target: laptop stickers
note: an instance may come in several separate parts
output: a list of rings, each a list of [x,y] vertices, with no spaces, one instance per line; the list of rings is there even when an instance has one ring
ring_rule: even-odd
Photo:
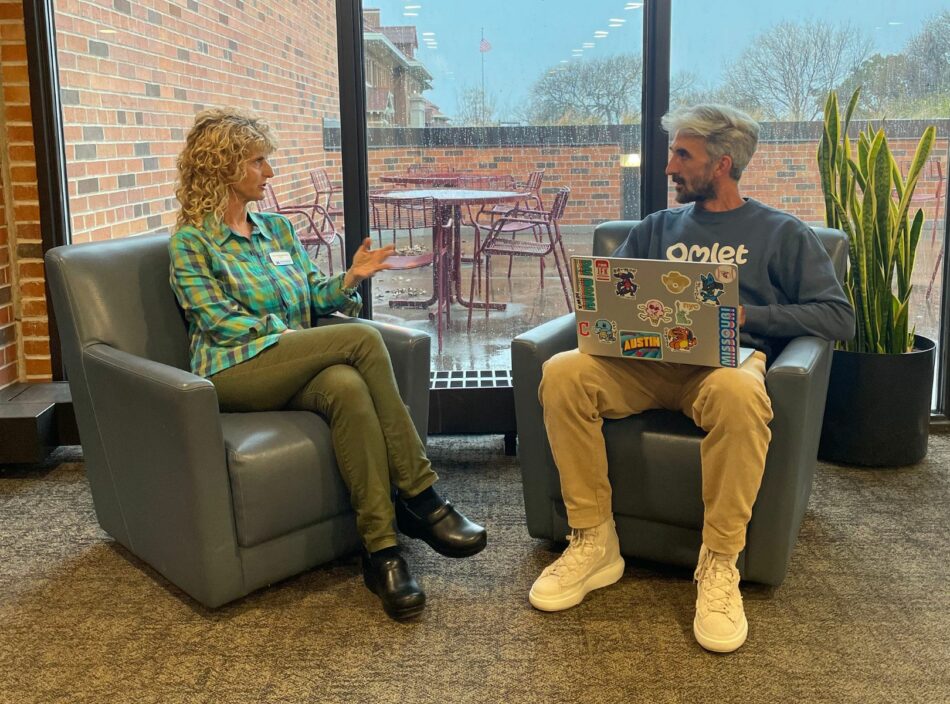
[[[608,257],[574,257],[570,260],[579,350],[585,353],[639,360],[675,362],[698,365],[736,367],[745,355],[740,355],[738,316],[738,273],[735,264],[627,259]]]

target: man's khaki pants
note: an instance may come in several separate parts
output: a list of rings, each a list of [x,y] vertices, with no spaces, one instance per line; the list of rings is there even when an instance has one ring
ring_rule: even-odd
[[[713,368],[670,363],[627,360],[586,355],[574,350],[555,355],[545,363],[539,392],[548,438],[559,473],[569,524],[575,530],[597,526],[612,516],[612,490],[608,478],[606,449],[602,430],[603,418],[615,419],[658,408],[682,411],[707,433],[701,444],[703,502],[705,507],[703,541],[710,551],[737,555],[745,545],[746,528],[760,484],[771,434],[768,425],[772,418],[771,404],[765,389],[765,355],[757,351],[738,368]]]

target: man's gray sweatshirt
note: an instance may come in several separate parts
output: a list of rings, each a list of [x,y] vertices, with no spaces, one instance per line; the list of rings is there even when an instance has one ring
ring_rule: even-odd
[[[724,212],[708,212],[692,204],[651,214],[633,228],[625,241],[613,254],[618,257],[732,263],[738,264],[739,296],[746,316],[741,329],[742,345],[765,351],[770,362],[791,337],[810,335],[830,340],[852,339],[854,332],[854,312],[834,272],[832,263],[824,247],[810,228],[796,217],[747,198],[743,206]]]

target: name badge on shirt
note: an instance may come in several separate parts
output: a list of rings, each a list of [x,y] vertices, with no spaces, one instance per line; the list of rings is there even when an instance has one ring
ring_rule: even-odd
[[[272,251],[268,255],[272,263],[277,266],[285,266],[292,265],[292,258],[289,252],[283,251]]]

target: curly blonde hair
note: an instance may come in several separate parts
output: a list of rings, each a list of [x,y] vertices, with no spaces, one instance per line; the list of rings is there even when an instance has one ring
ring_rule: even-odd
[[[208,216],[215,222],[221,222],[229,201],[229,187],[243,178],[246,171],[246,163],[253,151],[261,150],[267,156],[277,148],[276,139],[266,121],[234,108],[212,108],[199,112],[186,140],[186,145],[177,158],[178,182],[175,193],[180,205],[177,226],[193,225],[200,228]]]

